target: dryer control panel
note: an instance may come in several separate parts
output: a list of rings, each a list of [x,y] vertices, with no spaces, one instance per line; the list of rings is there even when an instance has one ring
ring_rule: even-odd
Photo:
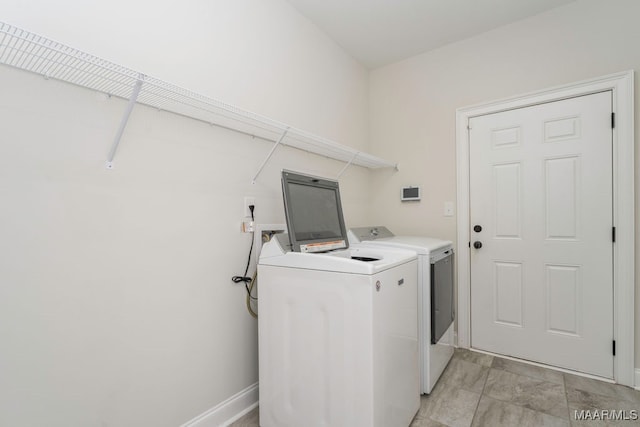
[[[395,236],[389,229],[384,226],[375,226],[371,227],[359,227],[351,228],[349,232],[350,234],[350,240],[355,236],[356,241],[351,243],[357,243],[379,239],[384,238],[394,237]]]

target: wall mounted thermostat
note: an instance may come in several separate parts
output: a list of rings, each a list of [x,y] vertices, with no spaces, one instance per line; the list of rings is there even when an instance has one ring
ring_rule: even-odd
[[[419,201],[421,198],[421,192],[420,187],[417,187],[409,186],[407,187],[403,187],[401,191],[401,201]]]

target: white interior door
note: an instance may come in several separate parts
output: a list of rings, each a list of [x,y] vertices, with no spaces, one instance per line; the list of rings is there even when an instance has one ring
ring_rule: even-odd
[[[608,91],[599,93],[477,117],[469,119],[470,133],[471,306],[471,347],[606,377],[613,378],[613,265],[612,220],[612,94]]]

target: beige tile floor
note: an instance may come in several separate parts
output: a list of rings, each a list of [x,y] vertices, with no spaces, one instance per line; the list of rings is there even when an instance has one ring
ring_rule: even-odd
[[[564,426],[569,427],[640,426],[640,420],[592,420],[576,419],[576,411],[587,411],[591,414],[604,410],[616,410],[628,418],[634,418],[633,413],[640,415],[640,392],[630,388],[465,350],[458,349],[436,386],[430,395],[421,396],[421,406],[410,427],[479,427],[529,427]],[[231,425],[235,427],[258,427],[260,422],[257,408]]]

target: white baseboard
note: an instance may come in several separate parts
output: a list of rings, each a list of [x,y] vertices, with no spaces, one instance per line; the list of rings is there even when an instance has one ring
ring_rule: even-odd
[[[635,389],[640,391],[640,369],[635,369]]]
[[[227,426],[255,408],[259,402],[258,383],[255,383],[212,408],[182,425],[181,427],[214,427]]]

